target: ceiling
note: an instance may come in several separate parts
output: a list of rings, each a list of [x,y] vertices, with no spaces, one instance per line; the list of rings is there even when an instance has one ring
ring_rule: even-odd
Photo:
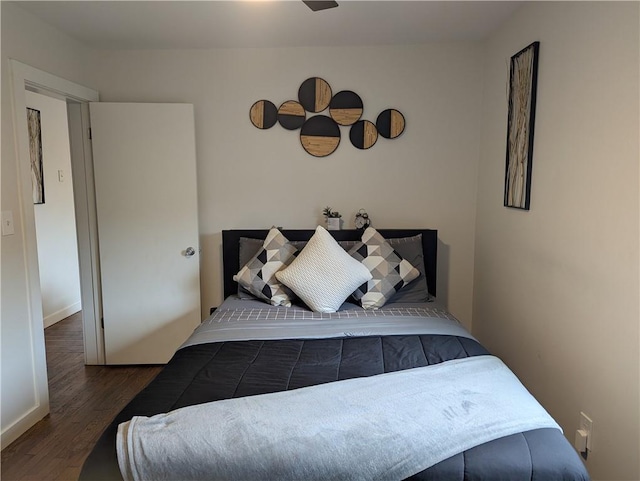
[[[522,2],[512,1],[384,1],[338,0],[339,7],[314,13],[301,1],[229,0],[225,1],[19,1],[15,3],[44,21],[83,43],[96,49],[177,49],[245,47],[295,47],[310,46],[403,45],[455,41],[475,41],[484,39],[520,6]]]

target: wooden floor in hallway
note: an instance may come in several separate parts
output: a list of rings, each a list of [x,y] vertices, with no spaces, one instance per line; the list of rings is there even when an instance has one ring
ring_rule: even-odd
[[[84,366],[82,319],[80,311],[45,330],[45,338],[50,400],[50,414],[2,451],[0,469],[2,481],[76,481],[83,462],[103,430],[114,417],[162,368],[157,366]]]

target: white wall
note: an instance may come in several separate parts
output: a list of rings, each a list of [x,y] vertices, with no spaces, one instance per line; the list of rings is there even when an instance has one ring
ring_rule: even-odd
[[[21,209],[30,207],[21,206],[13,125],[8,59],[12,58],[70,80],[86,84],[85,72],[89,51],[78,43],[8,2],[0,2],[1,14],[2,110],[1,180],[2,184],[1,211],[12,210],[15,223],[15,235],[3,237],[1,247],[1,272],[2,280],[1,303],[1,378],[0,382],[2,445],[6,445],[43,415],[41,401],[47,386],[36,385],[35,358],[44,352],[43,336],[32,335],[30,323],[34,313],[30,312],[29,295],[27,289],[27,277]]]
[[[222,300],[220,253],[221,230],[235,228],[266,228],[276,225],[292,228],[311,228],[321,221],[321,209],[329,204],[343,214],[346,227],[353,228],[353,215],[364,207],[377,227],[437,227],[441,242],[438,291],[439,296],[462,321],[470,327],[476,187],[481,95],[481,51],[478,45],[464,43],[409,47],[341,48],[240,49],[217,50],[104,52],[95,57],[94,79],[103,101],[186,102],[195,104],[202,269],[202,315]],[[407,127],[402,136],[392,141],[381,138],[371,150],[361,151],[350,145],[347,128],[342,129],[342,143],[332,155],[322,158],[312,157],[301,148],[297,132],[285,130],[277,124],[269,130],[257,130],[249,120],[249,109],[256,100],[267,99],[278,105],[285,100],[297,98],[298,87],[307,77],[322,76],[335,92],[345,89],[355,90],[364,101],[364,118],[373,121],[384,108],[395,107],[405,115]]]
[[[478,185],[473,332],[493,352],[502,357],[563,427],[568,438],[573,440],[581,409],[594,418],[594,447],[586,464],[594,480],[640,480],[639,457],[639,228],[639,14],[637,2],[531,2],[518,11],[486,44],[482,145]],[[507,102],[505,90],[509,57],[536,39],[541,41],[530,212],[503,208]]]
[[[38,257],[44,324],[45,328],[80,310],[81,300],[72,177],[66,102],[32,92],[26,92],[27,106],[40,111],[41,119],[41,133],[43,153],[43,167],[45,191],[45,204],[34,205],[38,252]],[[63,171],[62,183],[59,179],[58,171]]]
[[[473,294],[474,333],[494,352],[503,357],[573,438],[579,410],[587,411],[595,420],[595,446],[587,465],[595,479],[638,479],[638,191],[638,3],[528,3],[482,47],[470,44],[383,48],[215,50],[93,53],[13,5],[2,2],[2,64],[12,57],[65,78],[98,88],[106,101],[192,102],[196,111],[201,239],[203,250],[203,310],[221,301],[220,230],[241,227],[313,227],[320,219],[320,209],[328,204],[344,213],[346,221],[363,206],[379,227],[437,227],[441,241],[439,292],[454,313],[470,326]],[[294,97],[300,82],[310,75],[323,76],[335,90],[354,89],[365,100],[365,118],[373,119],[382,108],[397,107],[407,117],[407,131],[397,141],[380,141],[371,151],[360,152],[350,146],[346,137],[334,155],[318,160],[301,151],[295,134],[278,127],[262,132],[251,126],[247,113],[252,102],[264,97],[277,103]],[[25,418],[35,402],[22,226],[17,215],[16,235],[2,238],[2,431]],[[535,39],[542,41],[531,211],[526,213],[502,208],[506,127],[506,91],[508,57]],[[2,69],[2,210],[20,210],[7,73]],[[326,179],[331,172],[341,173],[331,184]]]
[[[409,47],[252,49],[102,52],[94,58],[94,80],[103,101],[187,102],[195,105],[200,227],[202,254],[202,314],[221,302],[222,290],[220,256],[221,230],[233,228],[266,228],[275,225],[291,228],[312,228],[322,220],[321,209],[328,205],[341,212],[347,228],[353,228],[353,217],[360,207],[367,210],[377,228],[428,227],[439,229],[440,247],[438,293],[454,314],[470,327],[476,188],[481,96],[481,49],[477,44],[461,43]],[[263,132],[250,124],[249,109],[259,99],[269,99],[277,105],[288,99],[296,99],[299,85],[310,76],[320,76],[330,84],[334,92],[345,89],[355,90],[364,101],[364,118],[374,121],[380,111],[393,106],[405,115],[407,126],[402,136],[392,141],[381,138],[373,148],[363,152],[350,145],[347,128],[342,129],[342,143],[332,155],[324,158],[312,157],[301,148],[297,131],[287,131],[278,125]]]

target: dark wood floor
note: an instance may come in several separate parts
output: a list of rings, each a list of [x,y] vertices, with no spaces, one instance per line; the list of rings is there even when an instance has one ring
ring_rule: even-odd
[[[45,330],[50,399],[50,414],[34,426],[26,433],[1,452],[1,481],[76,481],[83,462],[102,431],[118,412],[160,371],[161,367],[128,367],[84,366],[81,312],[77,313]]]

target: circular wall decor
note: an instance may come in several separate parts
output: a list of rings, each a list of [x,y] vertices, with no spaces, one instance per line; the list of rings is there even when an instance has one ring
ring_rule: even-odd
[[[274,104],[267,100],[259,100],[253,104],[250,110],[250,118],[253,125],[260,129],[269,129],[277,122],[277,110]]]
[[[305,123],[306,114],[304,109],[301,104],[296,101],[290,100],[284,102],[279,108],[277,112],[277,117],[281,126],[289,130],[295,130],[301,127]]]
[[[300,87],[298,93],[298,98],[300,103],[307,111],[315,113],[319,112],[327,108],[331,100],[332,94],[331,88],[327,82],[321,78],[317,77],[311,77],[303,82]]]
[[[340,143],[340,130],[338,125],[331,117],[321,115],[311,117],[305,121],[300,133],[300,140],[303,147],[308,153],[316,157],[322,157],[327,156],[334,152]]]
[[[351,126],[349,135],[352,144],[359,149],[365,150],[371,148],[376,142],[378,138],[378,132],[375,125],[371,122],[367,120],[360,120]]]
[[[339,92],[333,96],[329,105],[329,111],[332,118],[339,124],[344,126],[351,125],[358,121],[362,114],[363,110],[363,103],[360,97],[354,92],[346,90]]]
[[[403,132],[405,128],[405,119],[401,112],[394,109],[387,109],[380,113],[376,121],[376,126],[379,134],[386,138],[391,139],[399,137]]]

